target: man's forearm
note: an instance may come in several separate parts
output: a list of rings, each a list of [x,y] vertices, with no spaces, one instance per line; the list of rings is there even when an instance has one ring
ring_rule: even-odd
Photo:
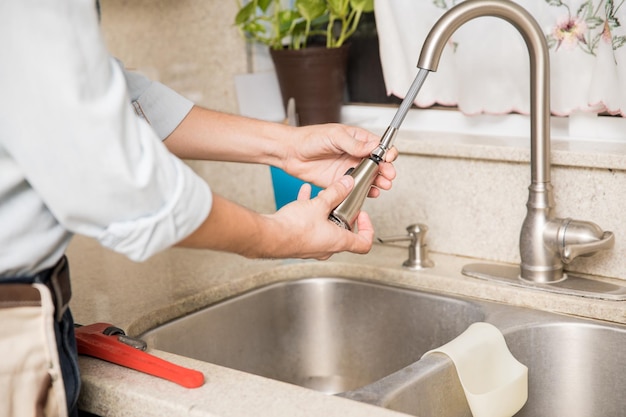
[[[310,187],[305,191],[301,190],[297,200],[275,213],[266,215],[256,213],[214,194],[213,205],[207,218],[199,228],[177,245],[183,247],[200,248],[232,252],[251,258],[305,258],[326,259],[334,253],[345,251],[365,253],[370,250],[374,235],[372,223],[364,212],[359,215],[357,233],[353,233],[337,226],[328,220],[329,211],[345,198],[354,185],[353,177],[346,176],[319,193],[316,198],[309,200]]]
[[[263,238],[267,239],[267,232],[264,228],[265,216],[261,215],[235,203],[214,194],[211,212],[201,226],[193,233],[176,245],[189,248],[208,249],[236,253],[251,258],[263,257],[263,247],[271,242],[259,242]]]
[[[180,158],[255,163],[279,166],[285,158],[285,147],[281,144],[288,139],[293,128],[286,125],[258,120],[210,110],[195,106],[180,124],[164,142],[170,151]]]

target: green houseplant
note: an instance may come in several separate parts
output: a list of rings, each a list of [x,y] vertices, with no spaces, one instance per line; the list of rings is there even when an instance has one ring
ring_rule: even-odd
[[[245,3],[239,3],[240,7],[235,18],[235,24],[242,32],[248,41],[267,45],[275,67],[285,107],[290,97],[295,99],[299,122],[303,125],[339,121],[346,80],[346,70],[349,46],[346,42],[356,30],[363,13],[372,11],[374,7],[374,0],[251,0]]]
[[[325,48],[340,48],[350,36],[356,31],[362,14],[373,10],[375,0],[296,0],[288,3],[283,0],[251,0],[244,5],[241,5],[234,22],[245,34],[247,38],[253,41],[269,45],[273,49],[278,50],[286,47],[290,49],[300,49],[306,47],[309,40],[313,37],[321,37],[325,39]]]
[[[298,124],[305,125],[339,121],[346,83],[348,52],[346,41],[355,31],[363,13],[373,11],[373,0],[248,0],[243,4],[238,0],[240,8],[235,18],[235,24],[242,32],[248,41],[268,46],[275,67],[285,110],[291,97],[295,100]],[[270,167],[277,209],[295,199],[302,181],[275,167]],[[313,195],[321,190],[314,186]]]

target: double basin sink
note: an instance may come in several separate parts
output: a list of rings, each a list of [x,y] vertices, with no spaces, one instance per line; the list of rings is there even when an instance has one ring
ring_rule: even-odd
[[[443,295],[351,279],[327,277],[314,277],[271,284],[220,302],[146,332],[142,337],[150,347],[278,380],[421,417],[459,417],[471,414],[453,364],[447,356],[437,353],[422,357],[424,353],[454,339],[475,322],[488,322],[500,329],[513,355],[529,368],[528,402],[516,415],[522,417],[553,417],[626,416],[626,326],[556,314],[473,299]]]

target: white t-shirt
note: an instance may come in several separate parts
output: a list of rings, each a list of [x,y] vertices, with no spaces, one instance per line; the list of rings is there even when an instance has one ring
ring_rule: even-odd
[[[94,237],[102,244],[135,260],[142,260],[184,238],[201,224],[210,210],[212,199],[210,188],[180,160],[168,152],[158,136],[166,137],[190,109],[191,104],[159,84],[137,79],[133,107],[123,72],[106,50],[99,26],[93,0],[10,0],[0,2],[0,277],[30,275],[55,264],[65,250],[73,233]]]

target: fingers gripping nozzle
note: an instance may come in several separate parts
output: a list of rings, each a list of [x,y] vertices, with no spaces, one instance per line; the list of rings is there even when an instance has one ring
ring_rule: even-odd
[[[329,215],[329,219],[336,224],[344,229],[351,230],[372,185],[379,171],[379,163],[384,160],[385,154],[392,145],[395,134],[397,130],[390,127],[386,131],[381,140],[379,145],[373,150],[369,157],[363,159],[356,168],[350,170],[346,173],[354,177],[354,187],[344,201],[337,206]]]

